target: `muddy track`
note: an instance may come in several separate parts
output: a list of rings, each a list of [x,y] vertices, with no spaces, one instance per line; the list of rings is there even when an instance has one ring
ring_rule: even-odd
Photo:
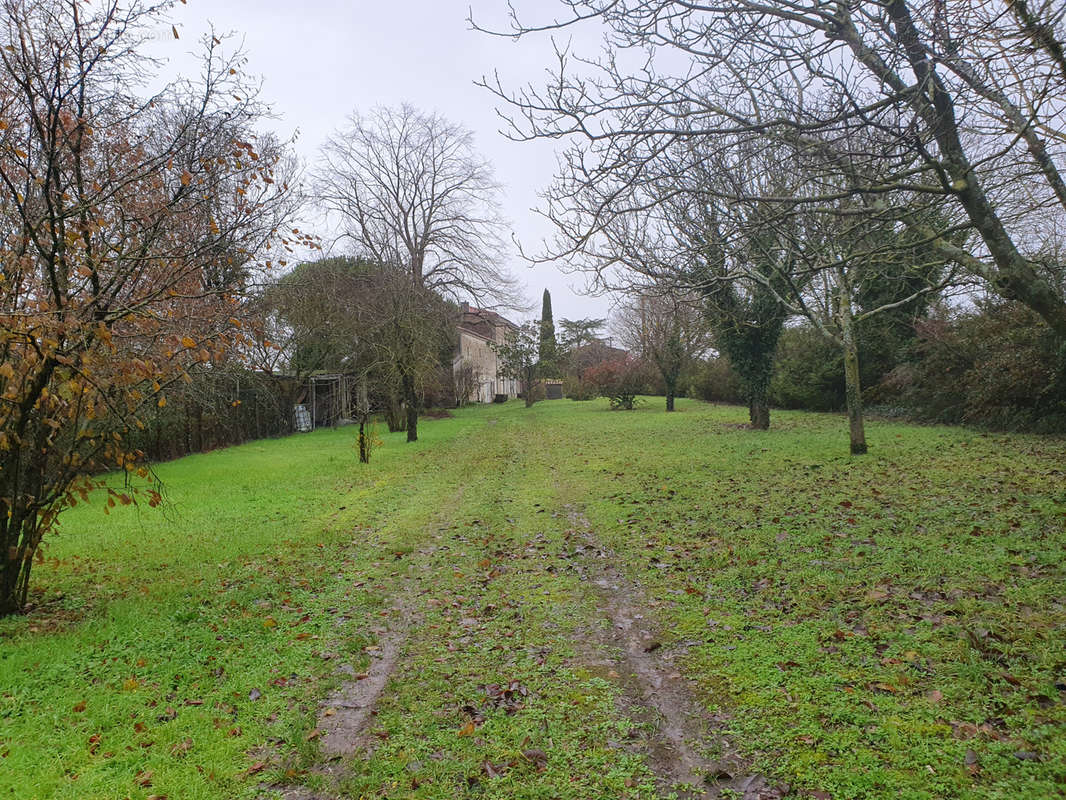
[[[418,589],[408,582],[404,590],[390,607],[386,626],[372,629],[378,640],[364,650],[370,659],[365,672],[358,672],[348,663],[342,663],[336,673],[344,677],[343,682],[320,703],[316,726],[318,731],[320,760],[309,769],[326,778],[326,789],[315,791],[296,785],[275,785],[262,787],[277,793],[281,800],[340,800],[337,785],[350,772],[352,757],[373,752],[374,740],[370,732],[377,706],[403,654],[411,628],[417,627],[420,615],[409,607],[407,599],[416,595]],[[347,622],[343,617],[337,622]]]
[[[694,697],[687,682],[673,665],[674,653],[660,644],[659,631],[640,587],[628,580],[616,567],[617,558],[599,542],[586,517],[576,508],[567,506],[574,566],[594,592],[601,616],[610,623],[607,627],[591,625],[580,632],[589,638],[578,637],[579,661],[616,684],[621,689],[620,710],[639,725],[639,734],[630,746],[644,754],[663,795],[673,791],[680,797],[713,799],[727,794],[747,800],[777,800],[788,794],[788,786],[772,786],[764,777],[754,774],[724,734],[725,717],[713,715]]]
[[[281,800],[332,800],[339,797],[333,789],[350,770],[349,761],[358,754],[372,750],[370,728],[378,703],[401,656],[413,623],[410,608],[401,600],[392,606],[388,627],[375,631],[378,635],[377,643],[365,648],[370,660],[365,672],[359,674],[348,664],[342,664],[337,673],[347,677],[331,694],[320,703],[316,726],[319,738],[320,761],[311,768],[311,772],[324,776],[330,789],[318,792],[299,786],[274,786],[264,787],[280,794]]]
[[[371,660],[365,673],[357,674],[350,670],[344,670],[352,679],[344,682],[323,702],[318,719],[317,727],[320,732],[320,752],[327,763],[322,770],[325,774],[333,774],[329,766],[364,749],[369,743],[368,726],[376,706],[396,665],[408,636],[409,624],[409,611],[404,604],[396,606],[392,626],[379,636],[378,644],[366,649]]]
[[[425,591],[420,585],[419,571],[409,564],[407,577],[401,579],[400,591],[393,597],[385,628],[371,628],[378,641],[365,649],[370,660],[365,672],[359,674],[348,664],[341,664],[337,673],[345,678],[337,688],[319,704],[316,727],[319,732],[319,760],[310,768],[312,772],[325,777],[328,789],[317,792],[295,785],[264,787],[280,793],[281,800],[341,800],[336,787],[351,770],[351,760],[357,756],[372,757],[375,743],[369,731],[378,705],[391,677],[397,668],[412,630],[418,627],[422,620],[421,612],[413,607],[414,598],[424,595]],[[461,487],[449,507],[460,502],[463,492]],[[342,618],[337,623],[348,621]]]

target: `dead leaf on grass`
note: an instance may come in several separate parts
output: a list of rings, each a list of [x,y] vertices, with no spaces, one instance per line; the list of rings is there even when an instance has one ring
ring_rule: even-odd
[[[488,778],[497,778],[503,776],[506,772],[509,765],[505,763],[495,764],[492,762],[487,760],[482,763],[482,769]]]
[[[546,768],[548,758],[547,754],[542,749],[536,748],[530,748],[522,751],[522,756],[536,767],[537,771],[542,773]]]
[[[174,745],[171,749],[171,754],[178,758],[184,757],[193,746],[193,741],[191,738],[187,738],[182,741]]]

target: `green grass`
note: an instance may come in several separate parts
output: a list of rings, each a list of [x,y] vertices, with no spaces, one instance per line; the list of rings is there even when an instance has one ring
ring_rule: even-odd
[[[776,412],[771,432],[742,431],[743,410],[684,402],[669,416],[654,401],[633,412],[608,412],[602,403],[553,402],[467,408],[451,419],[424,421],[415,446],[389,434],[369,467],[358,465],[351,430],[325,431],[195,456],[158,467],[170,501],[165,510],[80,505],[66,514],[35,573],[36,612],[0,622],[0,798],[225,798],[262,796],[273,783],[316,783],[315,713],[341,662],[361,671],[392,604],[401,597],[413,622],[405,650],[373,720],[374,757],[355,762],[343,789],[352,797],[655,798],[649,768],[622,743],[633,725],[617,709],[618,687],[580,665],[573,640],[597,620],[593,596],[566,558],[567,506],[581,508],[632,579],[641,583],[687,676],[695,679],[703,703],[729,713],[732,738],[764,773],[798,787],[846,797],[1042,798],[1062,795],[1066,771],[1066,442],[876,422],[869,426],[870,456],[849,458],[845,424],[836,416]],[[495,705],[485,687],[512,681],[529,690],[520,709]],[[548,754],[543,764],[522,755],[534,748]]]

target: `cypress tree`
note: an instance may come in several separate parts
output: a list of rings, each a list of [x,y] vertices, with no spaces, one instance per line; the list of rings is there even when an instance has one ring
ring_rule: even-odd
[[[550,292],[545,288],[543,295],[540,325],[539,359],[542,364],[550,370],[554,364],[557,354],[557,346],[553,319]]]

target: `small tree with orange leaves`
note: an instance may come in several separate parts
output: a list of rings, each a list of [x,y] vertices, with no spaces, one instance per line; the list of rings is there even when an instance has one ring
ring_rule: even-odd
[[[126,432],[141,425],[142,410],[166,404],[166,389],[193,365],[214,363],[240,336],[236,311],[243,286],[268,257],[293,209],[293,192],[276,174],[284,153],[278,142],[255,138],[254,129],[265,110],[240,72],[240,57],[225,57],[219,39],[207,39],[201,78],[172,84],[148,99],[134,93],[150,76],[152,63],[138,52],[153,29],[158,30],[169,4],[84,3],[79,0],[2,0],[0,7],[0,485],[0,616],[18,611],[26,604],[31,566],[43,538],[61,512],[102,482],[92,477],[115,467],[149,477],[141,454],[124,445]],[[133,502],[134,492],[108,488],[108,505]],[[142,494],[152,506],[161,499],[149,482]]]

